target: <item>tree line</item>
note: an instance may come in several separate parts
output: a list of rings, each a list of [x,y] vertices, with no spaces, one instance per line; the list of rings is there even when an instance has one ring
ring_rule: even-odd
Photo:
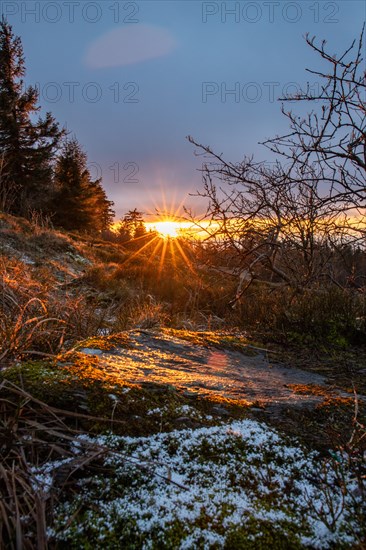
[[[108,199],[100,179],[93,180],[87,166],[87,157],[76,137],[70,138],[49,111],[42,118],[40,114],[39,93],[34,86],[25,86],[23,79],[26,73],[23,49],[20,37],[14,35],[11,25],[3,17],[0,23],[0,211],[29,218],[36,213],[47,216],[55,227],[86,232],[100,232],[107,229],[113,219],[113,202]]]

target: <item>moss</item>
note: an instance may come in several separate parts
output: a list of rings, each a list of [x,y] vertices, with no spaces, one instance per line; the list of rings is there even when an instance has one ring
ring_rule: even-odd
[[[128,349],[132,348],[131,340],[127,331],[118,333],[106,336],[95,336],[83,341],[79,343],[76,349],[77,350],[84,348],[89,348],[98,349],[104,351],[113,351],[116,347],[121,348]]]
[[[260,347],[260,345],[253,341],[249,340],[243,336],[239,336],[236,334],[231,334],[227,332],[219,331],[197,331],[181,330],[170,328],[166,328],[162,330],[165,334],[191,342],[192,344],[207,347],[214,347],[220,349],[228,349],[241,352],[251,356],[258,354],[254,347]]]
[[[153,550],[172,550],[179,547],[182,540],[186,534],[186,530],[185,526],[182,522],[176,521],[163,533],[165,534],[160,533],[157,537],[157,541],[152,546]]]
[[[55,362],[48,361],[28,362],[8,369],[0,374],[0,380],[8,380],[47,405],[63,410],[102,419],[69,417],[65,420],[74,427],[97,433],[112,429],[116,434],[133,436],[148,435],[162,431],[214,425],[222,416],[214,411],[218,404],[227,411],[227,416],[233,418],[243,418],[247,412],[245,404],[228,399],[212,398],[196,398],[188,397],[181,391],[168,384],[162,384],[147,382],[139,384],[127,384],[116,374],[107,373],[101,365],[98,357],[81,353],[67,354]],[[15,399],[21,400],[25,397],[19,396]],[[117,342],[114,338],[107,342]]]
[[[288,522],[278,521],[274,524],[269,521],[260,520],[253,518],[249,518],[243,526],[229,532],[224,548],[226,550],[268,550],[269,547],[273,550],[295,550],[303,548],[301,544],[294,525]]]
[[[336,407],[349,406],[354,407],[354,398],[350,396],[349,397],[341,396],[336,392],[330,388],[325,387],[314,384],[289,384],[288,386],[295,393],[305,395],[311,395],[318,396],[323,398],[321,402],[317,405],[316,409],[318,410],[322,408],[331,406]]]
[[[104,419],[100,421],[93,419],[67,419],[72,426],[97,433],[111,430],[122,435],[148,435],[162,431],[209,426],[231,419],[240,419],[253,415],[288,433],[298,436],[307,443],[321,450],[336,446],[338,440],[347,441],[351,435],[354,412],[353,398],[338,397],[330,390],[314,385],[295,385],[290,387],[296,392],[317,395],[324,398],[323,403],[313,410],[291,408],[268,415],[266,409],[253,411],[244,400],[229,399],[216,395],[202,395],[169,385],[146,381],[138,384],[126,383],[117,372],[107,372],[98,356],[76,352],[65,354],[54,361],[40,361],[26,362],[8,369],[0,373],[0,379],[7,379],[53,407]],[[109,350],[116,346],[130,347],[130,337],[128,331],[115,335],[86,340],[80,346],[102,347]],[[359,401],[359,421],[365,423],[365,405]],[[181,409],[184,404],[189,409]]]
[[[0,380],[7,380],[39,398],[50,396],[54,387],[56,394],[59,390],[60,385],[65,381],[65,374],[56,364],[49,361],[32,361],[26,362],[8,368],[0,373]]]
[[[204,530],[214,528],[217,533],[226,538],[224,547],[215,542],[210,545],[211,550],[222,548],[229,550],[266,550],[271,547],[275,550],[295,550],[303,548],[300,541],[298,533],[301,527],[289,521],[280,520],[275,523],[268,520],[262,520],[244,514],[240,526],[226,530],[222,524],[226,514],[230,516],[231,508],[223,506],[219,517],[213,519],[203,506],[200,515],[194,520],[194,527]],[[97,519],[91,521],[90,511],[86,510],[82,512],[79,508],[77,524],[74,519],[66,541],[58,543],[57,548],[99,548],[106,547],[112,549],[144,549],[146,542],[144,534],[138,531],[135,521],[131,518],[123,518],[123,520],[113,516],[109,519],[113,524],[113,530],[105,528]],[[188,534],[187,525],[180,520],[176,519],[162,531],[159,527],[153,527],[149,532],[149,547],[155,550],[172,550],[179,547]],[[193,548],[208,548],[204,541],[197,539]],[[82,532],[77,527],[81,525],[88,525]]]

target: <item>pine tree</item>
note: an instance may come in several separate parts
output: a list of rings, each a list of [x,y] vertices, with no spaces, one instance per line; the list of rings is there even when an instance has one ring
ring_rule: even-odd
[[[0,197],[7,197],[2,206],[6,211],[15,214],[27,215],[32,209],[39,210],[45,210],[50,193],[52,178],[52,160],[60,140],[64,133],[49,112],[43,118],[39,117],[35,123],[31,118],[41,109],[37,104],[39,96],[37,91],[33,86],[24,87],[25,64],[22,45],[20,38],[14,36],[12,28],[3,17],[0,23],[0,154],[6,166],[6,172],[1,179]]]
[[[54,183],[56,189],[53,202],[53,223],[68,230],[74,230],[98,233],[108,228],[113,219],[114,213],[112,209],[113,202],[108,200],[100,179],[92,181],[90,173],[87,168],[87,156],[76,139],[74,138],[64,143],[61,153],[56,162]]]
[[[138,239],[146,234],[146,230],[145,223],[143,218],[143,214],[136,209],[128,211],[122,219],[121,218],[120,225],[118,231],[119,236],[118,237],[119,242],[122,243],[132,242],[134,239]]]

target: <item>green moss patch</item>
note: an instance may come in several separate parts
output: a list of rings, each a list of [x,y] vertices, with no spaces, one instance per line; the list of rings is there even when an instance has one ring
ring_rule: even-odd
[[[76,455],[85,453],[86,448],[107,450],[94,476],[88,477],[80,471],[73,494],[65,494],[54,511],[54,521],[49,531],[51,541],[64,547],[81,548],[93,547],[170,549],[177,548],[244,549],[348,548],[363,536],[361,496],[354,498],[352,478],[342,457],[343,487],[335,485],[336,473],[331,462],[323,460],[316,454],[307,451],[297,443],[281,437],[264,425],[247,420],[229,423],[225,426],[159,434],[146,438],[120,438],[110,435],[96,439],[85,436],[75,439],[74,448]],[[48,463],[36,470],[39,482],[45,484],[52,478],[52,472],[61,465]]]
[[[97,336],[89,338],[80,343],[75,350],[79,350],[83,348],[88,348],[97,349],[103,351],[112,351],[117,348],[130,349],[132,346],[131,339],[127,331],[115,334],[103,336]]]
[[[10,368],[0,374],[0,381],[6,379],[48,405],[57,409],[76,413],[76,418],[68,417],[67,422],[74,427],[94,432],[103,432],[111,429],[116,433],[124,435],[144,435],[176,429],[193,428],[213,425],[229,418],[242,418],[246,416],[248,409],[246,405],[239,401],[215,397],[211,399],[206,397],[190,396],[168,384],[159,384],[148,382],[137,384],[126,383],[114,374],[109,374],[102,368],[98,357],[75,352],[71,355],[65,356],[63,362],[31,362]]]
[[[226,349],[235,351],[239,351],[248,355],[256,355],[257,353],[256,348],[260,348],[260,344],[250,340],[243,336],[224,331],[193,331],[169,328],[162,329],[163,333],[181,339],[189,341],[194,345],[198,345],[206,347],[214,347],[220,349]]]

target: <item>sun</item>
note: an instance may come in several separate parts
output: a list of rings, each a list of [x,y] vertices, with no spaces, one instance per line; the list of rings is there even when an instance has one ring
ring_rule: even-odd
[[[176,238],[178,235],[181,228],[181,223],[170,220],[164,220],[166,221],[162,221],[154,223],[155,229],[162,237],[167,238]]]

